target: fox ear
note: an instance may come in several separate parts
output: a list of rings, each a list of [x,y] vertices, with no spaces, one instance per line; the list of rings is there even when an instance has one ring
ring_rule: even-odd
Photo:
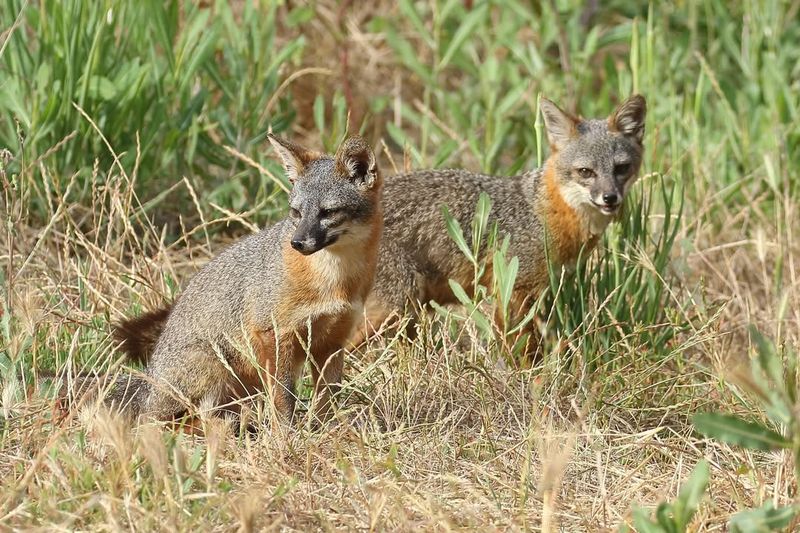
[[[619,132],[626,136],[634,139],[641,144],[644,135],[646,111],[646,102],[643,96],[636,94],[631,96],[622,103],[619,106],[608,120],[610,130]]]
[[[552,149],[557,151],[561,149],[567,141],[575,136],[577,132],[577,126],[579,119],[565,112],[550,100],[542,98],[540,102],[540,109],[544,118],[545,126],[547,133],[548,140]]]
[[[281,158],[289,180],[293,184],[303,172],[306,166],[312,161],[321,157],[321,154],[284,139],[277,137],[269,132],[268,138],[272,146]]]
[[[378,171],[376,159],[372,150],[366,141],[361,136],[354,136],[346,139],[340,146],[335,155],[335,164],[336,172],[342,177],[350,180],[366,189],[372,188],[377,180],[378,176]]]

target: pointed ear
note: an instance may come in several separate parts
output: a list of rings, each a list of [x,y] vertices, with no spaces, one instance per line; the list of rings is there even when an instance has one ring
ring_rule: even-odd
[[[564,111],[551,101],[543,97],[540,102],[540,109],[544,118],[548,140],[552,150],[559,151],[566,142],[577,134],[577,126],[579,119]]]
[[[620,133],[635,140],[641,145],[645,128],[646,106],[645,98],[640,95],[636,94],[631,96],[622,103],[608,119],[609,129]]]
[[[335,164],[336,172],[342,177],[350,180],[366,189],[372,188],[377,180],[378,176],[378,171],[376,159],[372,150],[366,141],[361,136],[354,136],[346,139],[341,145],[337,151],[335,157]]]
[[[284,139],[275,136],[269,132],[268,138],[272,146],[281,158],[289,180],[292,184],[303,173],[305,166],[312,161],[321,157],[321,154]]]

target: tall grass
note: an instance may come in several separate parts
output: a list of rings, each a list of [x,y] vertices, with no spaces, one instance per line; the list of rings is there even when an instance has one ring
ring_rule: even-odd
[[[280,175],[279,168],[265,156],[264,143],[266,131],[284,132],[291,124],[293,112],[285,93],[278,91],[283,74],[300,57],[306,40],[302,37],[277,38],[277,2],[201,3],[149,0],[83,2],[78,0],[33,2],[4,0],[0,25],[10,30],[0,64],[4,74],[0,89],[0,143],[16,154],[16,170],[46,157],[46,172],[30,172],[33,213],[47,213],[49,189],[63,190],[66,178],[77,172],[79,194],[85,196],[93,183],[106,177],[92,173],[97,158],[102,170],[118,155],[118,164],[137,181],[137,189],[149,197],[159,192],[165,180],[188,175],[207,199],[237,210],[261,203],[274,191],[274,183],[224,149],[235,148]]]

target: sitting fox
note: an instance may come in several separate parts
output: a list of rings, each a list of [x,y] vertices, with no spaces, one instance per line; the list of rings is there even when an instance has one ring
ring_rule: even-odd
[[[447,233],[440,207],[444,204],[466,232],[474,216],[477,201],[482,191],[490,196],[493,206],[489,222],[497,222],[500,234],[510,237],[509,255],[519,257],[519,270],[512,300],[512,318],[521,318],[548,284],[548,260],[557,266],[574,264],[583,246],[590,250],[617,212],[636,177],[642,160],[646,109],[645,99],[638,94],[627,99],[607,119],[583,119],[570,115],[548,100],[542,99],[541,106],[551,153],[542,168],[514,177],[489,176],[462,170],[422,170],[394,176],[386,180],[386,195],[384,229],[374,289],[367,303],[367,316],[371,324],[378,326],[392,313],[404,313],[410,304],[424,304],[431,300],[442,304],[457,303],[448,283],[449,278],[455,280],[468,290],[473,290],[473,267]],[[491,281],[491,265],[487,265],[486,276]]]
[[[123,376],[113,385],[107,401],[129,413],[168,421],[186,412],[191,405],[220,406],[270,388],[277,413],[289,418],[293,414],[295,402],[294,388],[306,357],[310,352],[318,415],[324,418],[342,373],[343,357],[340,351],[363,312],[363,306],[372,286],[382,228],[381,190],[382,181],[373,152],[361,137],[351,137],[342,144],[333,158],[270,135],[269,140],[282,159],[292,187],[289,201],[290,217],[231,246],[196,273],[171,310],[148,314],[126,323],[125,330],[132,340],[140,336],[149,355],[145,376]],[[133,351],[138,349],[133,341],[126,348]]]
[[[591,249],[619,210],[638,173],[642,161],[646,103],[642,95],[633,95],[618,106],[612,115],[604,119],[582,119],[565,112],[549,100],[542,99],[541,108],[550,148],[549,158],[541,168],[513,177],[490,176],[462,170],[422,170],[394,176],[386,180],[384,232],[381,242],[374,288],[366,303],[367,322],[376,328],[392,314],[401,314],[433,299],[441,304],[457,303],[447,280],[453,279],[469,290],[473,289],[473,268],[447,233],[440,206],[446,205],[465,231],[473,218],[478,198],[483,191],[491,197],[493,208],[489,221],[498,223],[500,233],[510,236],[510,255],[519,257],[520,263],[513,299],[512,319],[522,317],[548,284],[548,260],[557,266],[574,264],[582,248]],[[122,323],[117,328],[116,335],[133,359],[146,360],[151,349],[148,336],[158,335],[166,311],[162,309]],[[356,333],[357,340],[367,333],[363,328]],[[491,280],[491,264],[484,275]]]

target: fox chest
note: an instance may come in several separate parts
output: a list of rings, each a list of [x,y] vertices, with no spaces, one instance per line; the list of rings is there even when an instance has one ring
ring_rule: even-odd
[[[276,313],[277,325],[284,332],[294,331],[302,336],[308,335],[309,329],[313,335],[335,336],[348,334],[358,316],[363,313],[363,304],[366,292],[360,284],[347,283],[336,279],[322,279],[307,283],[289,285],[282,296]]]
[[[282,307],[277,314],[279,328],[283,330],[307,329],[310,325],[316,331],[324,331],[335,327],[340,323],[352,322],[363,308],[363,303],[359,301],[351,301],[332,299],[330,300],[318,300],[304,304],[294,300]]]
[[[312,345],[322,344],[334,346],[342,346],[351,333],[359,315],[359,307],[363,311],[363,305],[357,306],[352,304],[347,311],[338,311],[320,314],[312,319],[310,319],[294,333],[301,338],[310,336]]]
[[[323,250],[309,256],[303,256],[293,251],[286,251],[284,255],[286,270],[286,283],[282,289],[276,316],[279,328],[283,331],[294,331],[307,337],[309,328],[313,336],[329,336],[336,337],[349,335],[357,317],[363,314],[363,305],[372,283],[374,267],[367,254],[360,250],[337,254]]]

